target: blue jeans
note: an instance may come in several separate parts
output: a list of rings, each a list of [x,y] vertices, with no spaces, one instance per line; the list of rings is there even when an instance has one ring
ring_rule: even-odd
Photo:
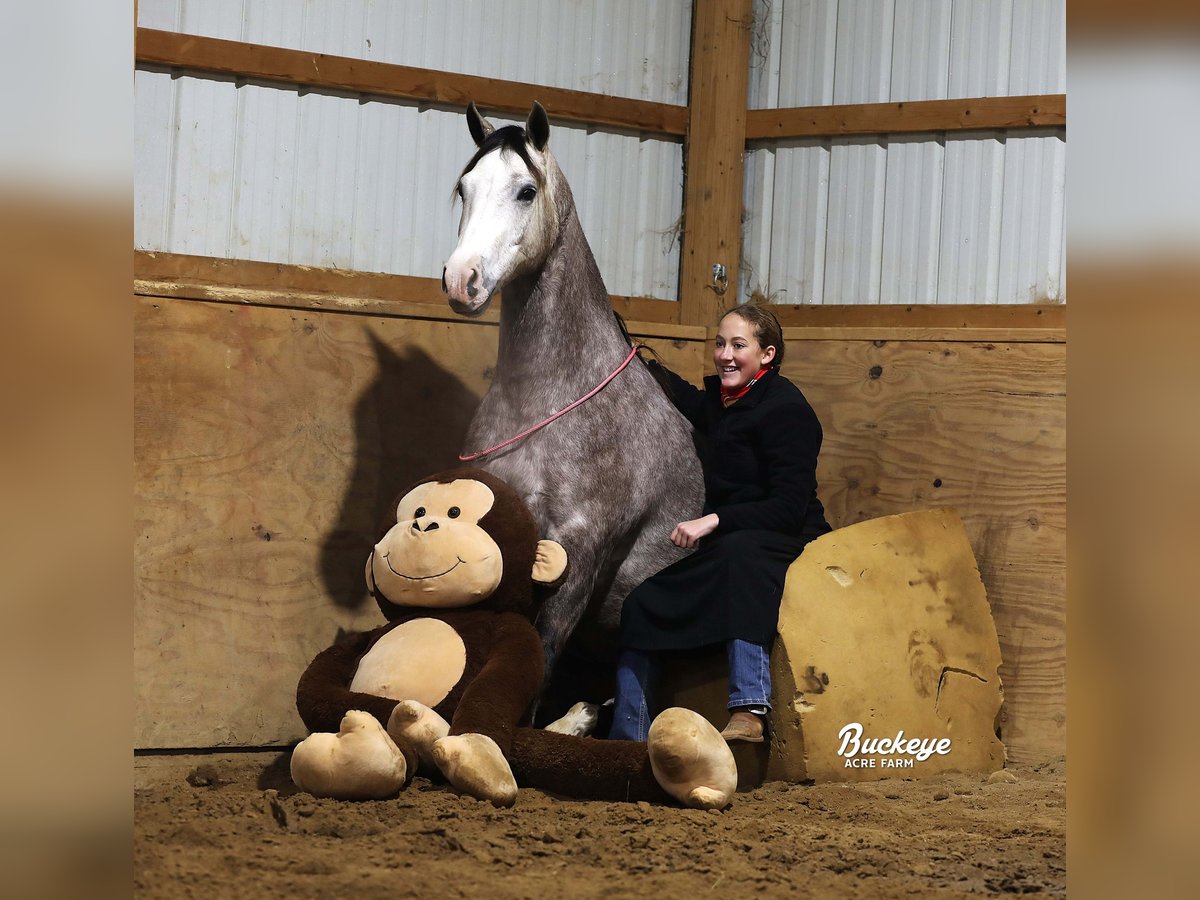
[[[648,697],[657,678],[658,656],[650,651],[624,649],[618,658],[616,693],[610,739],[645,741],[651,721]],[[729,669],[729,692],[728,709],[733,710],[746,707],[770,707],[771,686],[768,648],[761,644],[735,639],[726,644]]]

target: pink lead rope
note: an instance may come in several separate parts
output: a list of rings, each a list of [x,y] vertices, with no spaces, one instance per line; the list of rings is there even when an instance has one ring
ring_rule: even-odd
[[[495,446],[471,455],[460,454],[458,458],[462,461],[472,461],[491,454],[518,441],[549,424],[582,404],[598,393],[605,387],[627,366],[637,353],[638,348],[634,347],[624,361],[595,388],[587,394],[560,411],[552,415],[538,424]]]

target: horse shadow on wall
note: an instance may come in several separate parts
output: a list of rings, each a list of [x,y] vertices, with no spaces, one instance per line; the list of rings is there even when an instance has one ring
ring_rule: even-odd
[[[378,363],[378,374],[357,399],[354,410],[354,463],[337,520],[322,545],[320,569],[327,597],[338,607],[355,611],[367,601],[364,564],[391,504],[401,490],[411,483],[437,471],[459,465],[457,457],[480,397],[420,348],[410,347],[397,353],[369,330],[368,338]]]

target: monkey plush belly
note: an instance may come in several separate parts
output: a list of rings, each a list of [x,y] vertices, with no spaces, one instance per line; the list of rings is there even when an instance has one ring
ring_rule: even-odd
[[[350,687],[352,691],[366,693],[398,700],[416,700],[432,708],[446,698],[462,677],[466,667],[466,646],[453,627],[438,619],[418,618],[404,623],[391,630],[377,641],[361,659]]]

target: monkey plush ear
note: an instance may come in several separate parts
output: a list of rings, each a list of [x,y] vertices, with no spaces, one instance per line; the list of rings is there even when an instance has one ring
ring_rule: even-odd
[[[374,595],[376,591],[376,584],[373,573],[373,568],[374,550],[368,556],[366,563],[365,572],[366,582],[369,594]]]
[[[559,580],[565,572],[568,560],[565,549],[555,541],[547,540],[539,540],[531,578],[539,584],[550,585]]]

